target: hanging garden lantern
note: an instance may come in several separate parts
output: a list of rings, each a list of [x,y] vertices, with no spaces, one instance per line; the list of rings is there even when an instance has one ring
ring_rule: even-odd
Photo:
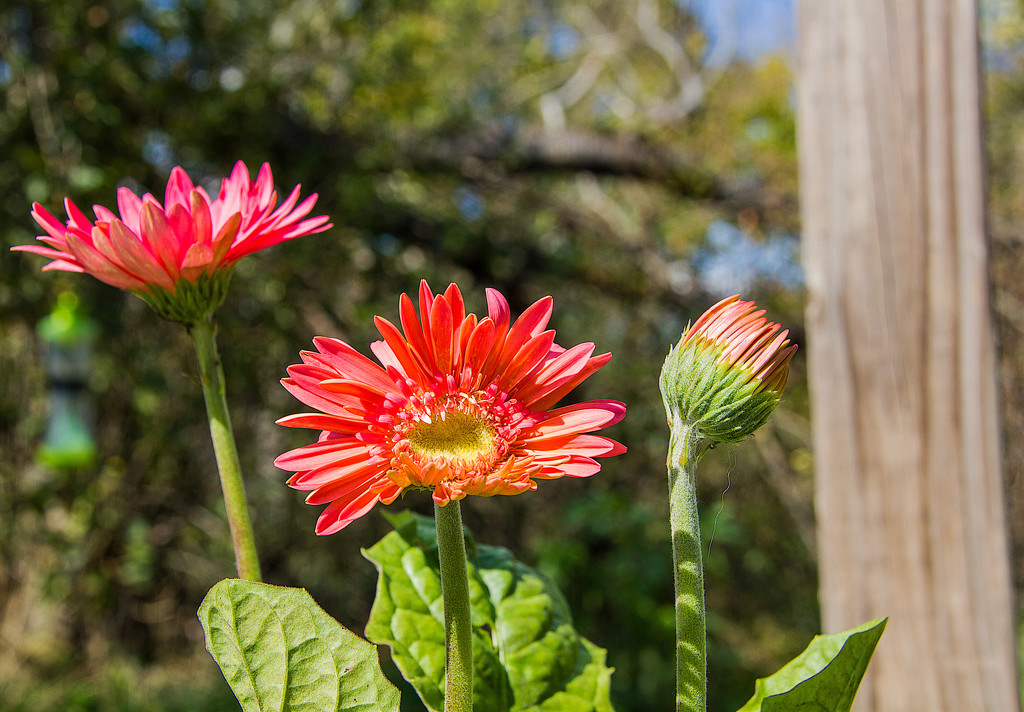
[[[37,333],[43,346],[50,410],[45,438],[36,455],[42,463],[56,468],[67,469],[89,466],[95,462],[96,456],[95,432],[92,396],[88,388],[93,348],[97,330],[97,324],[80,312],[78,296],[71,292],[64,292],[59,296],[52,312],[37,324]]]

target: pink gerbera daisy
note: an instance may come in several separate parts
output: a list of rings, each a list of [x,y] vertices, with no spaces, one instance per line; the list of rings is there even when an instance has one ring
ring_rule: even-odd
[[[170,173],[163,205],[150,193],[140,197],[124,186],[117,191],[118,215],[103,206],[93,206],[96,220],[91,222],[69,198],[64,199],[68,220],[62,223],[37,202],[33,204],[32,216],[47,234],[36,238],[43,243],[17,246],[11,249],[38,254],[53,259],[42,269],[85,272],[110,285],[139,294],[166,317],[188,322],[217,306],[223,298],[230,269],[235,261],[256,251],[331,227],[326,216],[307,218],[317,199],[316,193],[298,204],[300,186],[296,186],[279,207],[270,166],[264,163],[255,181],[251,180],[246,165],[239,160],[229,177],[223,180],[217,199],[211,200],[203,187],[196,187],[183,169],[176,166]]]
[[[287,483],[296,489],[311,491],[306,503],[328,505],[317,521],[317,534],[336,533],[380,502],[391,503],[408,488],[430,489],[439,506],[470,495],[516,494],[537,488],[536,479],[592,476],[601,468],[594,458],[620,454],[626,449],[616,441],[588,433],[618,422],[625,414],[624,404],[604,399],[551,409],[565,395],[609,361],[610,353],[593,357],[594,343],[584,343],[567,350],[554,343],[554,331],[545,329],[552,313],[552,300],[549,296],[533,304],[512,324],[508,303],[497,290],[487,289],[488,317],[466,314],[462,296],[455,284],[436,297],[423,281],[419,295],[420,316],[406,294],[400,300],[400,320],[404,333],[379,316],[374,320],[383,338],[370,346],[383,368],[339,340],[321,337],[313,340],[318,352],[301,352],[302,364],[291,366],[283,384],[298,400],[322,412],[289,416],[277,421],[283,425],[321,430],[318,442],[284,453],[274,461],[279,468],[296,472]]]

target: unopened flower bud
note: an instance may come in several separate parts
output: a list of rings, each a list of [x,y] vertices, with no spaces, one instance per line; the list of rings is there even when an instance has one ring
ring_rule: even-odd
[[[789,362],[798,347],[789,343],[788,331],[764,318],[765,310],[759,310],[753,302],[741,301],[737,294],[714,305],[684,332],[678,345],[671,349],[662,370],[660,385],[670,423],[674,428],[677,423],[695,431],[694,435],[713,443],[736,443],[749,436],[767,421],[778,404],[789,375]]]

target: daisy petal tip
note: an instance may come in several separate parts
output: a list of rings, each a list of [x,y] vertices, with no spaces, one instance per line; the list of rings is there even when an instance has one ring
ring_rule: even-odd
[[[319,536],[327,536],[339,532],[351,523],[350,521],[339,520],[333,517],[325,518],[322,514],[317,521],[315,529],[315,534]]]
[[[605,400],[601,401],[595,401],[591,404],[610,413],[612,418],[604,427],[608,427],[621,421],[626,416],[627,407],[625,403],[613,400]]]

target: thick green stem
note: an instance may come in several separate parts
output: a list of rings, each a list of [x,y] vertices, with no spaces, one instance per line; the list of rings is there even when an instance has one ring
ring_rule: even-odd
[[[261,581],[261,574],[252,526],[250,520],[237,449],[227,407],[223,372],[216,344],[216,327],[210,315],[187,327],[197,350],[202,388],[206,405],[209,423],[235,554],[238,574],[240,578],[252,581]]]
[[[442,594],[444,610],[446,655],[444,712],[471,712],[473,704],[473,660],[471,614],[465,542],[459,501],[451,501],[444,506],[435,505],[435,513]]]
[[[676,633],[676,712],[705,712],[707,680],[706,657],[706,622],[702,556],[695,482],[696,465],[709,443],[697,434],[696,429],[677,421],[672,424],[667,466],[670,498],[670,523],[673,543],[674,563]]]

